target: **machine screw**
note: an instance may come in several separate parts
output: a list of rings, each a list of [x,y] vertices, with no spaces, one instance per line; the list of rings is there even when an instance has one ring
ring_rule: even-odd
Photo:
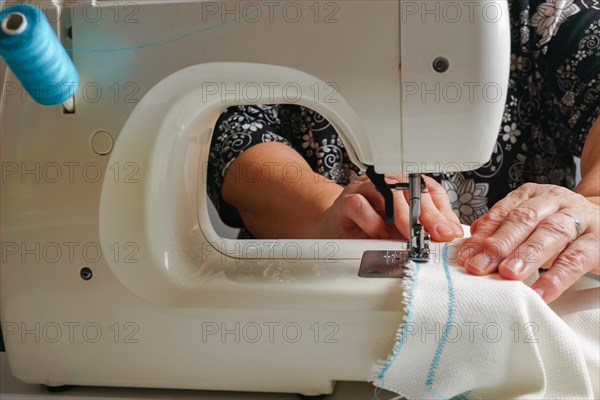
[[[443,73],[447,71],[449,68],[449,60],[446,58],[441,56],[434,59],[433,63],[433,67],[435,71],[439,73]]]
[[[91,279],[93,275],[92,270],[88,267],[83,267],[80,271],[80,275],[82,279],[86,280],[86,281]]]

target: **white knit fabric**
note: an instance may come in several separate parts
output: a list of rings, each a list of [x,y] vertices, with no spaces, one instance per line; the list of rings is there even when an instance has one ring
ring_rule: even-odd
[[[440,245],[434,248],[435,259],[426,264],[410,264],[411,276],[404,279],[405,320],[399,329],[396,345],[390,358],[374,367],[372,380],[376,386],[395,392],[408,399],[489,398],[503,398],[552,399],[599,398],[600,290],[594,278],[586,277],[549,307],[532,289],[522,282],[504,280],[497,276],[478,277],[467,274],[463,269],[452,264],[452,245]]]

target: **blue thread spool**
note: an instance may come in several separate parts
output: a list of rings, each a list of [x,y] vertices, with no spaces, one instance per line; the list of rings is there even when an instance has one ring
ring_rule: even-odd
[[[43,13],[38,8],[25,4],[19,4],[7,8],[0,12],[0,54],[32,98],[37,102],[44,105],[54,105],[63,103],[73,96],[79,84],[79,75],[72,61],[55,34]]]

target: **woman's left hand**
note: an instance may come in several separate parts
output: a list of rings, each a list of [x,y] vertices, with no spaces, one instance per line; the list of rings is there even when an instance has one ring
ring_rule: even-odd
[[[547,302],[551,302],[588,271],[600,274],[600,206],[590,201],[581,195],[562,187],[551,185],[542,185],[529,183],[522,186],[497,203],[487,214],[475,222],[471,228],[472,237],[464,242],[459,253],[459,263],[470,273],[484,276],[498,271],[503,278],[522,280],[530,276],[540,268],[548,269],[531,287]]]

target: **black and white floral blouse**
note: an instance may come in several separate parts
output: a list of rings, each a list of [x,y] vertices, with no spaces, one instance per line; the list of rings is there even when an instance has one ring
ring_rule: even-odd
[[[561,185],[568,188],[575,188],[575,167],[573,156],[580,156],[587,135],[600,112],[600,0],[509,0],[512,32],[512,55],[508,98],[494,153],[490,161],[480,169],[472,172],[437,176],[448,194],[454,210],[463,223],[469,224],[486,213],[492,205],[525,182]],[[342,185],[346,185],[361,173],[351,162],[335,130],[323,117],[309,109],[295,105],[269,105],[265,106],[240,106],[226,110],[217,123],[210,154],[208,172],[208,193],[225,224],[242,228],[241,237],[250,237],[237,211],[222,200],[220,191],[225,173],[237,156],[250,147],[259,143],[276,141],[287,144],[298,151],[315,171]]]

